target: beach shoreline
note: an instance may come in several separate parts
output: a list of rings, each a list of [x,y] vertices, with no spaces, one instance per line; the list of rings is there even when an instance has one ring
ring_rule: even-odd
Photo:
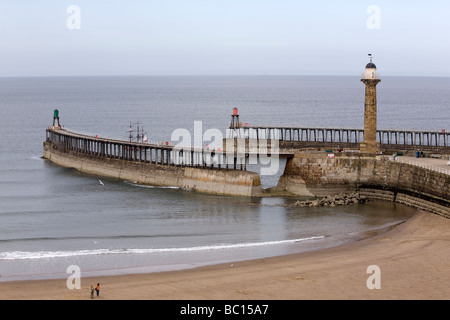
[[[35,280],[4,282],[0,283],[0,300],[90,300],[90,285],[101,284],[100,296],[93,299],[104,300],[278,300],[357,299],[421,299],[444,300],[450,299],[450,276],[448,272],[450,264],[450,253],[448,249],[450,238],[450,219],[419,210],[412,218],[389,231],[371,238],[325,249],[274,257],[199,267],[191,269],[144,274],[133,274],[87,278],[81,278],[81,289],[68,290],[67,279]],[[369,271],[370,266],[378,266],[380,289],[368,289],[368,283],[377,272]]]

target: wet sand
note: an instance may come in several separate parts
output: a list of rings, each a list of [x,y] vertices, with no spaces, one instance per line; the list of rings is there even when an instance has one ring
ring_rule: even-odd
[[[160,300],[269,300],[348,299],[421,299],[450,300],[450,219],[429,213],[419,211],[414,217],[394,229],[375,237],[332,248],[316,251],[263,259],[215,265],[180,271],[90,278],[82,278],[81,283],[82,288],[78,290],[68,290],[65,279],[6,282],[0,284],[0,300],[11,299],[90,300],[89,285],[101,284],[100,296],[93,300],[126,300],[137,299]],[[379,273],[367,273],[368,267],[374,265],[379,266]],[[369,289],[367,283],[369,278],[371,284],[380,283],[381,289]],[[379,282],[372,279],[379,274]]]

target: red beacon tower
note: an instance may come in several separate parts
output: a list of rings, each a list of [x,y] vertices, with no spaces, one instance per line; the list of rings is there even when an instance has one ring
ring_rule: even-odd
[[[231,116],[231,121],[230,125],[231,137],[235,137],[236,136],[235,133],[237,130],[237,136],[239,136],[239,130],[240,126],[238,110],[235,106],[235,108],[233,108],[233,112]]]
[[[233,128],[233,129],[239,127],[239,118],[238,109],[235,107],[232,114],[231,119],[230,129]]]

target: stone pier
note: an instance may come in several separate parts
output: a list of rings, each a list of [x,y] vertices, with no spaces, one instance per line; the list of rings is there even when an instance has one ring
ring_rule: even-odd
[[[424,209],[450,218],[450,175],[448,170],[417,165],[399,160],[394,161],[392,156],[359,154],[349,153],[335,154],[333,158],[328,157],[326,153],[320,152],[297,153],[294,158],[288,159],[285,171],[279,181],[278,188],[300,195],[306,196],[323,197],[343,193],[350,193],[356,190],[363,192],[366,197],[392,201]]]

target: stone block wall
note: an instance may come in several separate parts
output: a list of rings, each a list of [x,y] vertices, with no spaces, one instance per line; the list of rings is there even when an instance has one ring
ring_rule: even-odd
[[[389,156],[374,156],[359,154],[343,153],[330,157],[325,153],[321,152],[300,153],[287,162],[285,171],[279,182],[278,187],[300,195],[321,197],[329,195],[358,190],[366,190],[366,196],[391,201],[408,204],[440,214],[450,216],[450,176],[439,172],[408,164],[392,161]]]

